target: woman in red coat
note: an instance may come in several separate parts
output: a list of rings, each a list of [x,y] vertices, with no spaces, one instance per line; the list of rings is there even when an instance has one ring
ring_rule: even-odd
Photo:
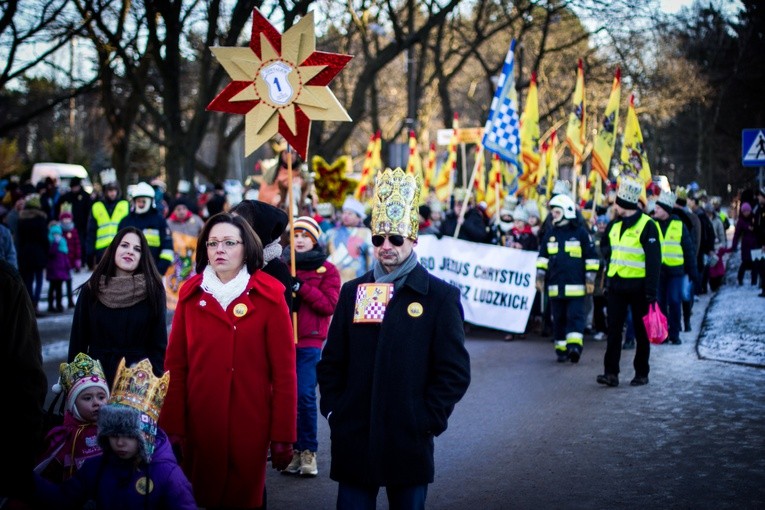
[[[199,237],[196,267],[197,274],[181,287],[166,354],[165,367],[172,375],[159,425],[168,433],[194,489],[197,504],[206,508],[256,508],[263,507],[267,452],[270,444],[273,467],[282,471],[292,459],[292,444],[296,439],[296,398],[295,348],[288,309],[283,297],[284,288],[278,281],[260,270],[263,263],[262,244],[244,219],[221,212],[209,219]]]

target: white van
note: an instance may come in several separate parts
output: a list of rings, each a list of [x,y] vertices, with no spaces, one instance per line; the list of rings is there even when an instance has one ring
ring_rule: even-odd
[[[83,188],[87,193],[91,193],[93,189],[87,170],[81,165],[61,163],[43,162],[45,163],[37,163],[33,165],[31,176],[31,183],[34,185],[48,177],[52,178],[56,181],[60,191],[63,193],[70,189],[70,182],[73,177],[78,177],[81,179]]]

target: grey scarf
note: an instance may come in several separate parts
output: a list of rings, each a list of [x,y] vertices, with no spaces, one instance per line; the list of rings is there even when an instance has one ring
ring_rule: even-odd
[[[407,276],[418,264],[418,259],[413,250],[407,259],[403,263],[390,273],[386,273],[378,259],[375,261],[373,269],[374,279],[376,283],[394,283],[394,291],[399,291],[403,285]]]

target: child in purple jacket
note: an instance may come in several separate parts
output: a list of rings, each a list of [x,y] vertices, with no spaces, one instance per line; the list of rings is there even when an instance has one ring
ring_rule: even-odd
[[[155,377],[148,359],[143,360],[127,370],[122,359],[118,368],[109,404],[100,409],[98,420],[98,440],[104,455],[88,459],[72,478],[58,486],[36,475],[34,503],[37,507],[64,509],[78,509],[90,501],[93,509],[197,510],[191,486],[177,462],[166,433],[157,427],[157,419],[169,384],[169,373],[165,373],[162,378]]]
[[[62,313],[64,310],[62,304],[62,292],[63,282],[67,280],[71,280],[71,271],[68,252],[67,240],[64,238],[61,226],[57,223],[52,223],[49,227],[48,231],[49,251],[46,269],[47,280],[49,281],[48,302],[48,313],[55,312]]]
[[[67,242],[69,263],[71,269],[78,273],[81,269],[82,259],[81,242],[78,232],[75,227],[72,213],[63,209],[60,214],[59,219],[63,233],[63,235]],[[65,280],[68,303],[68,308],[74,308],[75,304],[73,299],[72,290],[72,280],[70,275],[69,279]]]

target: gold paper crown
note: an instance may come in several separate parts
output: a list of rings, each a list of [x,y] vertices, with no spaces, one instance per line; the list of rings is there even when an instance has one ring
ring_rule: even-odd
[[[92,359],[86,354],[79,352],[71,363],[61,363],[59,369],[60,374],[59,383],[67,395],[78,380],[90,377],[96,377],[105,382],[106,377],[100,361]]]
[[[408,174],[399,167],[394,170],[387,169],[381,173],[377,179],[375,187],[375,199],[372,211],[371,229],[373,235],[400,235],[415,240],[417,239],[419,225],[418,208],[420,192],[420,183],[414,175]]]
[[[129,368],[125,367],[125,361],[123,357],[118,367],[111,396],[109,402],[128,406],[146,414],[156,422],[159,416],[162,405],[166,396],[170,379],[169,371],[164,373],[161,378],[154,376],[151,362],[146,358]]]

